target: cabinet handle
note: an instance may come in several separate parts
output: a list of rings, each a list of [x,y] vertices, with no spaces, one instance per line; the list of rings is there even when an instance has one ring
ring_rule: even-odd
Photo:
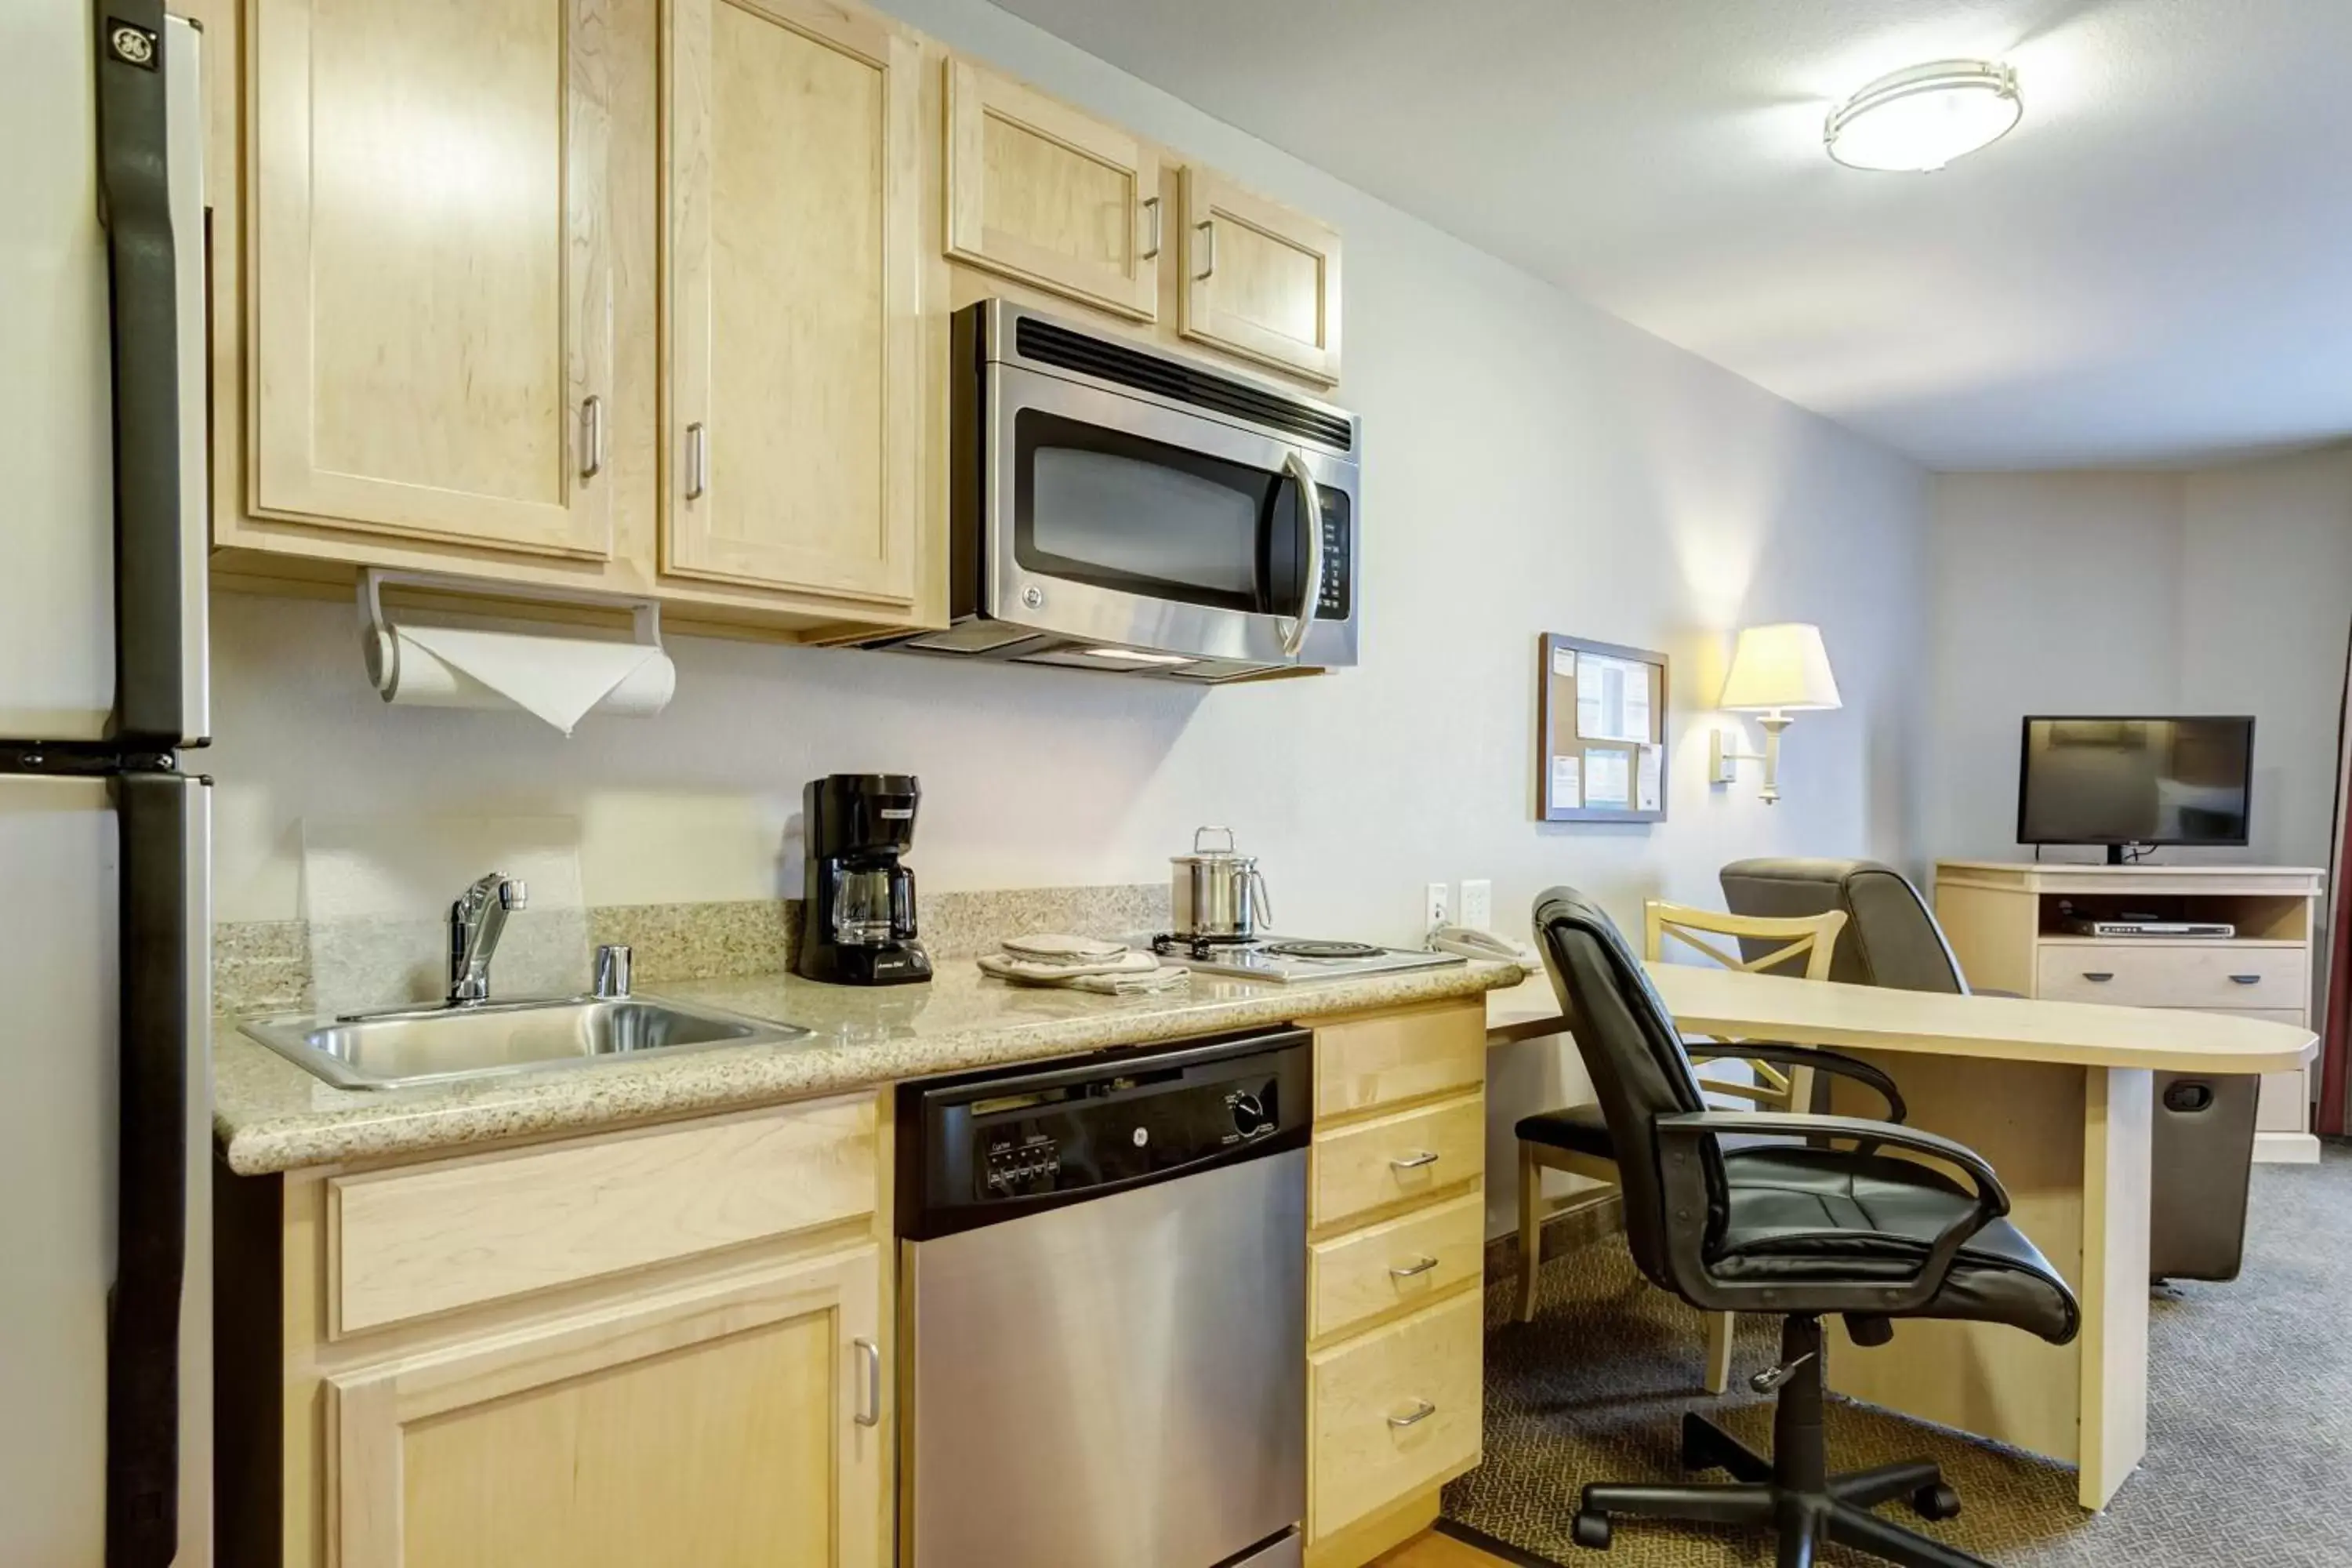
[[[1140,258],[1144,260],[1154,260],[1160,256],[1162,247],[1161,197],[1155,195],[1145,199],[1142,205],[1150,216],[1150,242],[1148,247],[1142,251]]]
[[[601,396],[592,395],[583,401],[580,411],[582,462],[579,476],[583,481],[593,479],[601,472],[604,457],[604,441]]]
[[[1205,258],[1202,269],[1194,275],[1196,280],[1205,281],[1210,279],[1215,269],[1216,260],[1216,232],[1213,226],[1213,219],[1205,219],[1195,225],[1196,229],[1203,235],[1205,241]]]
[[[1392,1278],[1400,1280],[1419,1276],[1437,1268],[1440,1260],[1433,1256],[1422,1255],[1412,1264],[1400,1267],[1392,1267],[1388,1270]]]
[[[1423,1150],[1405,1158],[1392,1159],[1389,1162],[1395,1170],[1403,1171],[1430,1166],[1441,1158],[1439,1152]]]
[[[2083,978],[2093,983],[2102,984],[2111,981],[2114,977],[2113,972],[2083,972]]]
[[[875,1341],[861,1337],[853,1340],[853,1345],[866,1359],[866,1383],[862,1407],[854,1417],[856,1425],[867,1427],[878,1426],[881,1417],[881,1353]]]
[[[687,471],[685,500],[691,501],[699,499],[706,493],[709,458],[709,444],[707,427],[702,422],[694,422],[688,426]]]
[[[1394,1428],[1403,1428],[1412,1426],[1426,1419],[1437,1412],[1434,1404],[1424,1399],[1416,1399],[1412,1411],[1403,1415],[1391,1415],[1386,1418],[1389,1425]]]
[[[2258,984],[2263,977],[2257,973],[2234,973],[2228,976],[2233,983],[2242,985]]]

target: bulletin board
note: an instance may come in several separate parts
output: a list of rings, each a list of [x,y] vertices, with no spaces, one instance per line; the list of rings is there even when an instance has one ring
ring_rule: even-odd
[[[1542,821],[1646,823],[1665,820],[1667,770],[1664,748],[1669,658],[1664,653],[1554,634],[1539,637],[1537,816]]]

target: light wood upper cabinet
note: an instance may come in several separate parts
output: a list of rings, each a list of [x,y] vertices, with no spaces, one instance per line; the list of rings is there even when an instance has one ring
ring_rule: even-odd
[[[1137,137],[1005,78],[957,58],[946,69],[946,250],[952,258],[1141,321],[1156,320],[1163,228],[1158,154]]]
[[[666,268],[668,381],[664,416],[663,567],[674,574],[906,604],[914,596],[922,467],[922,174],[918,44],[881,18],[813,0],[670,0],[666,19]]]
[[[877,1247],[856,1250],[625,1303],[327,1379],[333,1552],[341,1568],[629,1568],[668,1562],[707,1568],[883,1568],[886,1426],[875,1405],[882,1318]]]
[[[1180,327],[1182,335],[1318,383],[1337,384],[1340,361],[1340,238],[1337,232],[1314,218],[1255,195],[1210,171],[1187,165],[1181,176],[1184,265]]]
[[[612,192],[607,177],[610,73],[605,0],[255,0],[250,15],[251,504],[258,513],[326,519],[357,530],[597,559],[613,551],[611,487],[596,470],[597,424],[612,405]]]

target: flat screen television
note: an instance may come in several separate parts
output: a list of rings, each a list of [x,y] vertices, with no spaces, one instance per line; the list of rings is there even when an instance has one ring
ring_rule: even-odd
[[[2028,717],[2023,721],[2018,837],[2021,845],[2081,844],[2106,846],[2108,864],[2122,864],[2126,847],[2197,846],[2242,847],[2248,843],[2254,720],[2251,717]]]

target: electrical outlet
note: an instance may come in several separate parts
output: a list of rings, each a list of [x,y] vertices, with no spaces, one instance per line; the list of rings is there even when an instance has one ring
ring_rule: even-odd
[[[1439,881],[1426,884],[1425,930],[1433,931],[1452,921],[1451,908],[1451,890],[1448,883]]]
[[[1492,881],[1488,879],[1464,879],[1460,888],[1459,923],[1477,930],[1493,931]]]

